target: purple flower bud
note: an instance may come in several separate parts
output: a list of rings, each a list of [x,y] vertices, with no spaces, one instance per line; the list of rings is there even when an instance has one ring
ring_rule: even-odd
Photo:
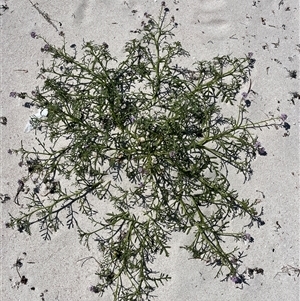
[[[89,289],[90,291],[96,293],[100,293],[100,289],[96,286],[91,286]]]
[[[284,122],[283,126],[286,131],[287,131],[292,127],[286,122]]]
[[[34,31],[30,33],[31,37],[33,38],[37,38],[37,36],[36,31],[35,33]]]
[[[264,147],[258,147],[258,151],[259,155],[264,156],[268,155],[267,154],[267,153]]]
[[[11,97],[16,98],[17,94],[17,92],[10,92],[9,97]]]
[[[253,52],[249,52],[248,54],[248,58],[252,58],[253,56]]]
[[[251,105],[251,101],[249,99],[245,99],[245,103],[246,107],[250,107]]]
[[[286,120],[288,116],[285,114],[281,114],[280,117],[282,121],[285,121]]]

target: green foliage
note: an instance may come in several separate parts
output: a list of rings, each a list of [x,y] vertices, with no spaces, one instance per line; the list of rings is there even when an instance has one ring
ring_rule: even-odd
[[[152,263],[159,254],[169,256],[169,241],[173,232],[178,231],[192,235],[193,239],[189,245],[183,246],[193,257],[218,266],[220,271],[226,267],[228,275],[236,275],[240,256],[236,248],[228,252],[224,244],[226,237],[247,240],[247,234],[241,231],[236,233],[227,231],[232,219],[245,216],[249,222],[261,222],[254,203],[247,199],[241,199],[231,186],[227,177],[232,171],[241,172],[247,180],[252,172],[250,165],[257,152],[256,139],[252,130],[276,123],[275,119],[254,123],[245,117],[246,107],[244,100],[238,101],[234,98],[248,79],[255,60],[250,57],[236,59],[229,56],[216,57],[210,61],[197,61],[191,69],[177,65],[188,55],[179,42],[172,40],[176,26],[175,20],[168,21],[168,10],[163,7],[157,21],[147,14],[147,19],[136,33],[138,37],[125,44],[126,58],[120,62],[112,57],[107,44],[98,45],[91,42],[85,43],[82,48],[83,56],[79,59],[73,54],[68,54],[64,45],[60,48],[48,44],[44,49],[52,58],[52,64],[41,69],[40,77],[44,78],[44,86],[35,90],[32,96],[26,95],[37,107],[48,110],[48,117],[32,120],[36,131],[40,131],[45,139],[37,138],[38,146],[32,150],[27,150],[22,146],[18,152],[22,155],[22,162],[29,167],[27,180],[31,179],[34,187],[27,197],[27,211],[11,219],[11,225],[30,233],[32,224],[39,223],[42,235],[46,239],[66,221],[68,227],[77,227],[81,242],[89,245],[90,238],[97,242],[101,255],[98,264],[99,283],[91,289],[102,294],[108,288],[112,288],[114,300],[144,300],[149,298],[156,287],[170,279],[169,275],[152,270]],[[84,215],[90,221],[91,229],[83,229],[81,222]],[[230,108],[234,116],[224,117],[223,108]]]

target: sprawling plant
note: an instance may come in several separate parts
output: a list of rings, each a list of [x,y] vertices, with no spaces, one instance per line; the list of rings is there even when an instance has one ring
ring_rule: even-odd
[[[227,268],[227,276],[238,278],[238,270],[241,254],[236,248],[230,251],[225,243],[227,238],[252,241],[250,235],[244,231],[229,232],[232,218],[247,217],[247,223],[263,223],[255,207],[255,202],[239,198],[237,191],[232,188],[227,177],[231,172],[241,172],[247,180],[252,172],[250,165],[256,154],[266,154],[254,134],[254,129],[280,123],[276,118],[254,123],[245,117],[247,105],[247,92],[236,101],[237,94],[248,80],[255,61],[250,55],[244,58],[234,58],[227,56],[216,57],[210,61],[197,61],[191,68],[179,66],[188,54],[177,41],[173,42],[174,30],[177,26],[173,17],[169,21],[167,8],[162,6],[158,21],[146,13],[141,29],[135,31],[137,37],[125,44],[125,59],[119,62],[111,56],[107,43],[100,45],[89,42],[84,43],[81,58],[67,52],[65,42],[61,49],[48,43],[42,50],[53,58],[49,67],[42,66],[40,77],[44,79],[43,86],[26,97],[40,109],[41,115],[31,118],[31,125],[37,132],[37,145],[31,151],[22,146],[17,152],[22,155],[22,163],[28,167],[28,176],[20,182],[20,192],[26,182],[31,188],[25,199],[25,209],[16,217],[11,216],[11,225],[30,234],[32,225],[38,223],[43,236],[46,240],[66,222],[68,227],[77,227],[81,242],[88,244],[92,240],[97,243],[101,254],[96,261],[99,266],[99,283],[91,289],[102,294],[108,288],[112,289],[114,300],[144,300],[150,298],[155,287],[169,279],[169,275],[155,271],[153,263],[156,256],[169,254],[169,241],[174,231],[189,234],[191,243],[182,247],[190,253],[192,257],[220,267],[218,273]]]

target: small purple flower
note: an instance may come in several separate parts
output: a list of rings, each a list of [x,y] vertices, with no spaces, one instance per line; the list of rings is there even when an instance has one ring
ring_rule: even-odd
[[[174,152],[176,151],[171,151],[169,154],[170,157],[173,158],[174,158],[176,153]]]
[[[249,52],[248,54],[248,58],[252,58],[253,56],[253,52]]]
[[[264,147],[262,147],[261,143],[258,141],[256,141],[254,145],[254,146],[258,151],[259,155],[264,156],[268,155],[267,154],[267,153]]]
[[[32,38],[37,38],[37,36],[36,32],[32,31],[30,34]]]
[[[283,113],[283,114],[280,115],[280,119],[283,121],[285,121],[286,120],[288,116],[287,115]]]
[[[11,97],[16,98],[17,96],[17,92],[10,92],[9,97]]]
[[[258,141],[256,141],[254,145],[255,148],[257,148],[261,147],[261,143]]]
[[[50,45],[49,44],[45,44],[44,49],[43,47],[44,51],[49,51],[50,49]]]
[[[131,118],[129,118],[131,123],[134,123],[136,119],[132,114],[130,117]]]
[[[234,282],[236,284],[241,284],[243,281],[244,280],[240,277],[236,275],[237,276],[234,276],[230,277],[230,280]]]
[[[248,93],[244,92],[242,94],[243,99],[246,99],[248,95]]]
[[[148,173],[147,171],[148,170],[143,167],[138,167],[137,172],[143,175],[144,175]]]
[[[247,242],[251,243],[255,240],[254,239],[249,233],[245,233],[243,236],[243,241],[244,239],[245,243]]]

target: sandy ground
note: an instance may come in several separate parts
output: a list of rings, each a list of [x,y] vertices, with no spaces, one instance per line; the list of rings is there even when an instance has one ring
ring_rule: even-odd
[[[247,266],[262,268],[265,275],[258,274],[242,289],[236,288],[235,284],[214,279],[215,271],[201,262],[188,260],[188,255],[178,246],[184,243],[185,238],[180,236],[173,238],[171,258],[160,261],[160,269],[172,275],[172,280],[156,291],[159,300],[278,300],[299,301],[299,278],[296,273],[282,273],[282,267],[290,265],[299,269],[299,98],[292,99],[291,92],[300,92],[299,75],[299,56],[300,52],[299,29],[299,4],[297,0],[256,1],[216,0],[179,0],[166,2],[179,25],[175,36],[191,54],[191,60],[209,59],[214,56],[231,53],[235,56],[242,56],[252,51],[257,62],[252,75],[252,89],[257,93],[249,110],[254,119],[259,120],[270,114],[278,115],[285,113],[291,126],[288,136],[284,137],[283,131],[272,129],[258,133],[259,139],[267,149],[268,155],[257,159],[253,164],[254,174],[250,182],[244,184],[241,178],[237,177],[232,180],[244,197],[259,198],[264,209],[264,226],[259,228],[253,227],[251,233],[255,240],[249,249],[245,261]],[[1,297],[3,301],[80,300],[112,300],[109,296],[100,297],[89,291],[89,287],[97,282],[96,267],[91,261],[82,266],[79,260],[90,255],[86,248],[79,244],[75,230],[63,229],[53,236],[51,241],[44,242],[37,231],[30,236],[6,228],[5,223],[9,221],[9,212],[15,213],[19,210],[13,201],[21,175],[17,157],[8,154],[8,150],[19,148],[21,140],[27,145],[35,146],[34,132],[24,133],[24,128],[31,114],[35,113],[35,109],[24,108],[22,99],[9,97],[10,91],[29,92],[39,83],[36,78],[43,55],[40,50],[42,41],[33,39],[29,36],[32,31],[40,34],[53,43],[61,43],[61,38],[54,27],[65,32],[67,45],[79,45],[84,41],[93,40],[97,43],[107,42],[115,56],[122,57],[123,43],[134,36],[129,31],[138,27],[145,12],[157,15],[161,2],[150,0],[112,0],[108,1],[92,0],[40,0],[38,8],[48,13],[55,26],[51,25],[32,6],[28,0],[0,0],[1,41],[1,116],[7,117],[7,125],[0,124],[1,134],[1,193],[11,195],[11,200],[1,204],[1,274],[2,278]],[[28,284],[18,284],[20,278],[14,266],[18,258],[23,258],[21,272],[28,280]],[[288,70],[297,70],[297,78],[290,78]]]

